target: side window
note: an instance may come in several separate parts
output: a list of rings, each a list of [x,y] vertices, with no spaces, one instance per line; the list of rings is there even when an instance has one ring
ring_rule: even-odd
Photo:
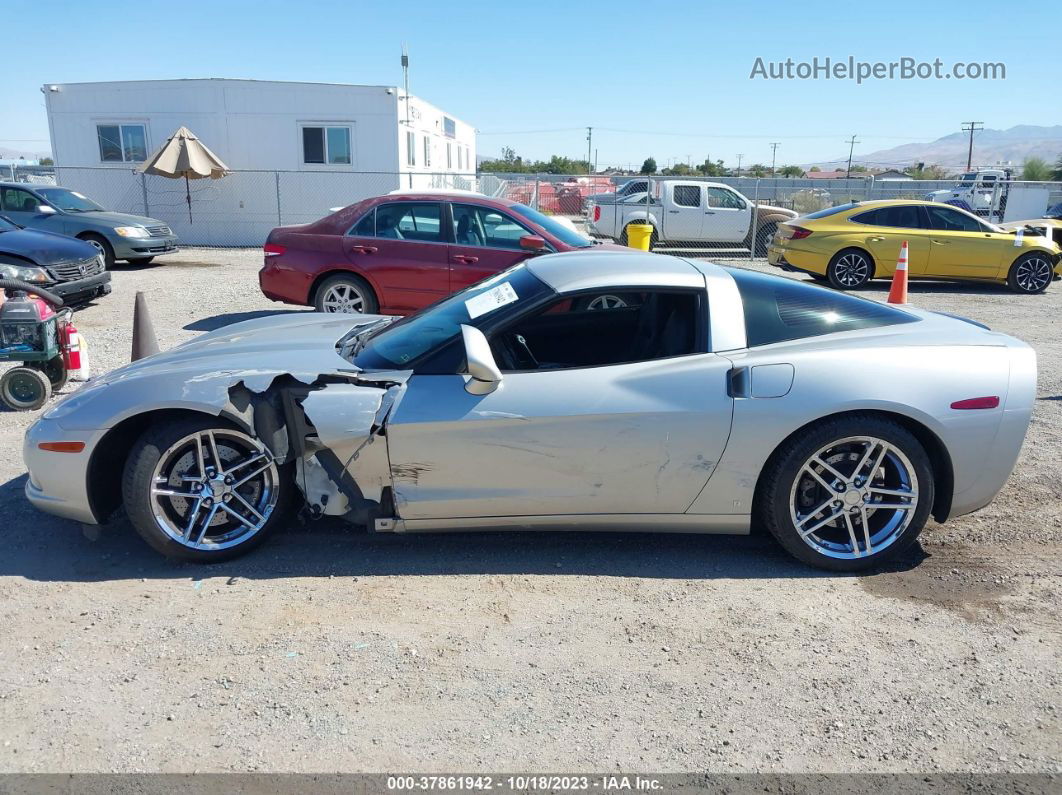
[[[730,269],[743,302],[748,347],[752,347],[791,340],[812,337],[835,332],[919,322],[917,317],[877,302],[798,282],[740,269]]]
[[[376,238],[382,238],[423,242],[445,242],[441,225],[441,205],[437,203],[410,203],[403,202],[380,205],[376,210]]]
[[[962,212],[945,207],[927,206],[932,229],[944,231],[958,231],[975,232],[988,231],[977,219]]]
[[[367,237],[375,237],[375,215],[376,213],[375,208],[371,210],[354,225],[348,234],[352,236]]]
[[[491,347],[500,368],[509,371],[550,370],[591,367],[653,360],[700,353],[705,349],[698,332],[703,292],[644,292],[612,291],[574,297],[559,298],[534,313],[494,332],[491,336]]]
[[[890,206],[873,210],[850,217],[853,222],[872,225],[899,228],[918,229],[924,227],[918,207],[914,206]]]
[[[516,250],[521,248],[519,241],[523,237],[533,233],[507,215],[491,209],[477,206],[453,204],[454,241],[459,245],[489,247]]]
[[[3,192],[2,202],[3,210],[11,212],[36,212],[40,202],[33,194],[23,190],[12,188],[5,188]]]
[[[732,191],[723,188],[707,187],[706,192],[707,205],[710,207],[741,210],[745,209],[746,203]]]
[[[673,189],[673,200],[676,205],[686,207],[700,207],[701,203],[701,187],[694,185],[676,185]]]

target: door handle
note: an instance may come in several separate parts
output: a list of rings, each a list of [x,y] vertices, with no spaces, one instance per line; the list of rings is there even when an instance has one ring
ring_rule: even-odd
[[[869,239],[868,237],[868,242],[880,242],[884,241],[884,237],[870,237]]]
[[[668,212],[671,214],[677,214],[681,211],[677,210],[669,210]]]
[[[372,254],[377,252],[378,248],[374,246],[369,246],[355,245],[351,247],[352,252],[363,254]]]
[[[748,367],[741,366],[733,368],[728,372],[727,383],[727,391],[729,397],[736,398],[750,397],[751,392],[750,373]]]
[[[947,245],[949,241],[937,239],[933,239],[932,242],[937,245]]]
[[[715,214],[715,211],[708,210],[703,214]]]
[[[478,257],[473,256],[461,255],[454,255],[453,260],[461,264],[474,264],[478,262]]]

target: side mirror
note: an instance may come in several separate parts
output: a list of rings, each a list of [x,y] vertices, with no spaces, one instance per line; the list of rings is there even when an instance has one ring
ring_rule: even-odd
[[[462,324],[461,328],[467,363],[467,373],[470,378],[465,385],[466,391],[474,395],[485,395],[495,391],[502,380],[502,375],[496,364],[488,342],[483,333],[477,328]]]
[[[543,237],[535,235],[525,235],[519,239],[519,244],[522,249],[533,251],[543,251],[547,249],[547,244]]]
[[[44,215],[44,216],[56,214],[56,209],[49,205],[43,203],[38,205],[36,212],[37,215]]]

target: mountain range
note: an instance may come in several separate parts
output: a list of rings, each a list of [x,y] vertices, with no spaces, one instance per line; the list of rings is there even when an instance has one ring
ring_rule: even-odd
[[[1062,125],[1048,126],[1018,125],[1005,130],[985,129],[974,132],[973,149],[973,166],[1010,165],[1018,167],[1029,157],[1040,157],[1052,165],[1062,154]],[[910,143],[855,156],[854,161],[872,167],[898,167],[909,166],[919,162],[953,168],[965,168],[969,143],[969,132],[956,132],[927,143]]]

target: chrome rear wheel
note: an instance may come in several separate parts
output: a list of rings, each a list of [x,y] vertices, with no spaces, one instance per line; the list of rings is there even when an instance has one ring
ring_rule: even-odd
[[[830,262],[827,268],[827,278],[834,287],[840,289],[854,289],[863,286],[873,278],[874,270],[874,265],[869,256],[865,252],[855,249],[847,249],[838,253]]]
[[[792,486],[790,496],[790,517],[801,539],[813,550],[829,557],[841,559],[861,558],[882,551],[897,540],[910,523],[918,506],[918,479],[912,464],[899,448],[880,438],[861,436],[842,439],[820,448],[806,460]]]

